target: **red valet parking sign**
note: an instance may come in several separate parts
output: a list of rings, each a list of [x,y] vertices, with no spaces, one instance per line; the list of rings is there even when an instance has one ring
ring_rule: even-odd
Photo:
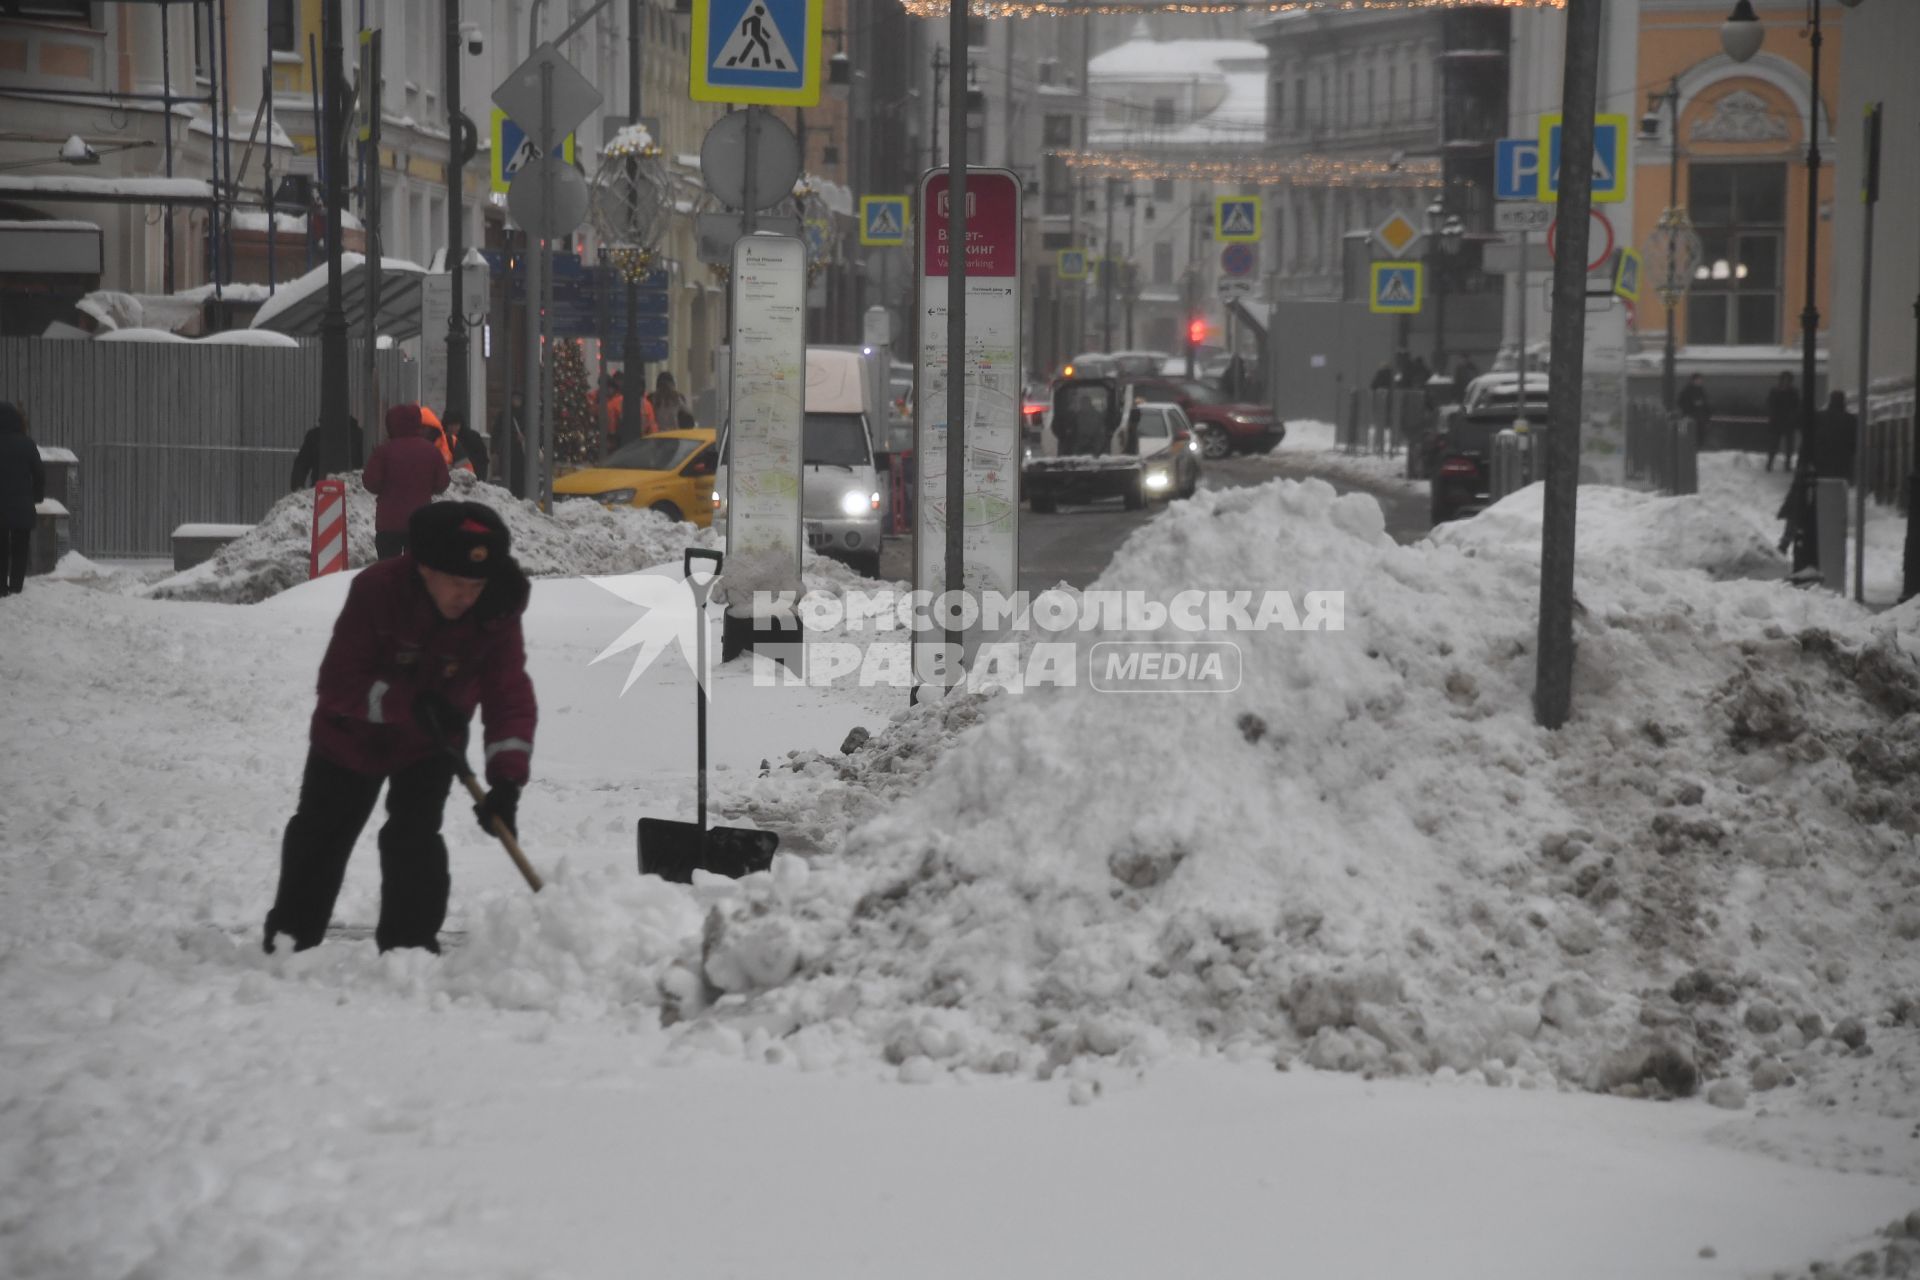
[[[966,275],[973,277],[1017,276],[1019,272],[1020,217],[1021,193],[1017,179],[1010,172],[969,169],[966,186],[968,251]],[[944,170],[925,177],[922,224],[925,275],[946,275],[949,269],[948,258],[949,177]]]
[[[1016,586],[1019,485],[1021,462],[1021,185],[1016,175],[1004,169],[967,169],[966,327],[964,381],[962,527],[964,588],[972,592],[1012,593]],[[915,435],[918,460],[915,588],[938,593],[944,589],[948,498],[949,174],[941,169],[922,175],[919,219],[922,248],[916,327],[917,386]],[[925,674],[922,649],[941,647],[941,634],[916,635],[915,669]],[[971,654],[986,637],[978,627],[969,629],[963,648]]]

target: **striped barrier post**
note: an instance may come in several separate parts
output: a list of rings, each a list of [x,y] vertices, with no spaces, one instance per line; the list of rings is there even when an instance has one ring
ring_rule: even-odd
[[[310,560],[310,579],[348,568],[348,539],[346,489],[344,482],[338,479],[328,478],[320,481],[314,491],[314,508]]]

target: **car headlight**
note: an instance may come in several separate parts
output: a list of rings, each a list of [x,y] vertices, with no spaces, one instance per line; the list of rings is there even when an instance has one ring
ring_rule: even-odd
[[[1167,488],[1170,482],[1167,471],[1156,469],[1146,473],[1146,484],[1148,488],[1157,490]]]
[[[843,514],[849,516],[857,516],[863,514],[869,510],[868,500],[866,496],[856,492],[849,492],[842,495],[840,502],[840,508]]]
[[[631,505],[637,491],[632,488],[621,489],[606,491],[594,495],[595,500],[605,505]]]

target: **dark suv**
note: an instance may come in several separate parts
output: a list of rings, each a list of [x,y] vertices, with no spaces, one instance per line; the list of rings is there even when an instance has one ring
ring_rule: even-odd
[[[1266,406],[1232,401],[1224,394],[1202,381],[1169,377],[1135,377],[1126,380],[1142,403],[1178,403],[1185,412],[1200,441],[1204,457],[1217,460],[1235,452],[1263,452],[1279,445],[1285,436],[1285,425],[1277,421]]]

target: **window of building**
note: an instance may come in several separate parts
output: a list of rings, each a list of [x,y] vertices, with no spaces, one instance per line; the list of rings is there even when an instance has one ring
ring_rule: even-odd
[[[1072,215],[1072,178],[1064,158],[1057,154],[1049,154],[1043,157],[1043,187],[1044,215],[1056,217],[1066,217]]]
[[[1175,182],[1171,179],[1155,179],[1152,185],[1152,199],[1157,202],[1172,202],[1175,198]]]
[[[1295,104],[1294,111],[1294,131],[1298,133],[1306,131],[1309,127],[1307,118],[1308,104],[1308,84],[1306,78],[1302,77],[1294,83]]]
[[[1268,94],[1269,112],[1268,129],[1270,135],[1277,135],[1283,131],[1285,111],[1285,81],[1277,80],[1271,83]]]
[[[1417,61],[1409,67],[1409,119],[1419,119],[1421,114],[1420,103],[1420,68]]]
[[[1369,125],[1373,123],[1375,118],[1377,87],[1377,72],[1370,67],[1366,73],[1366,91],[1364,115],[1365,122]]]
[[[1689,172],[1690,213],[1701,236],[1703,252],[1688,301],[1687,342],[1711,345],[1779,345],[1782,341],[1783,293],[1783,257],[1786,216],[1786,166],[1779,164],[1695,164]]]
[[[195,5],[192,9],[192,36],[194,73],[196,80],[210,83],[212,69],[216,56],[213,25],[209,15],[201,6]]]
[[[1386,117],[1389,123],[1396,121],[1399,116],[1399,70],[1397,65],[1388,68],[1388,87]]]
[[[1169,285],[1173,283],[1174,275],[1174,246],[1167,242],[1156,242],[1153,247],[1152,272],[1152,282],[1156,285]]]
[[[1356,74],[1350,70],[1345,73],[1344,96],[1344,124],[1348,127],[1353,127],[1359,120],[1356,99]]]
[[[0,18],[29,18],[40,21],[67,22],[92,25],[92,4],[83,2],[73,3],[63,3],[58,0],[6,0],[0,3]]]
[[[1171,98],[1157,98],[1153,100],[1152,113],[1152,122],[1155,127],[1171,127],[1175,122],[1175,100]]]
[[[268,0],[268,33],[270,49],[276,52],[298,52],[298,30],[296,8],[296,0]]]
[[[989,46],[988,25],[986,18],[971,15],[968,19],[968,42],[970,47],[976,49],[985,49]]]
[[[1047,147],[1058,148],[1070,148],[1073,144],[1073,119],[1072,115],[1050,114],[1044,117],[1043,126],[1043,142]]]

